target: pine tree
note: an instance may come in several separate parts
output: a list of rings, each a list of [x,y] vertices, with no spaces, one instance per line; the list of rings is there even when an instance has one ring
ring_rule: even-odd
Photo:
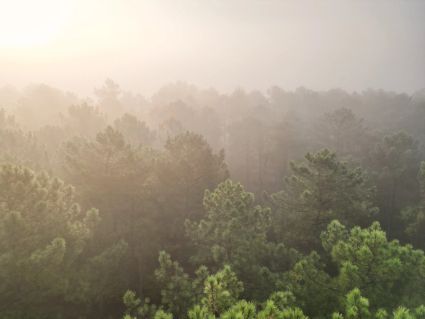
[[[338,160],[336,154],[325,149],[314,154],[308,153],[302,163],[291,162],[292,175],[285,179],[284,189],[272,196],[274,204],[276,208],[273,219],[276,235],[279,240],[302,251],[307,251],[320,248],[319,236],[331,220],[338,219],[347,225],[365,225],[377,211],[373,204],[374,189],[369,187],[364,171],[359,168],[350,168],[348,164]]]
[[[379,308],[390,310],[401,304],[410,307],[415,307],[424,303],[425,281],[425,257],[423,251],[413,249],[411,245],[401,245],[397,240],[389,241],[385,233],[376,222],[367,228],[354,227],[350,230],[337,221],[333,221],[321,236],[323,248],[327,253],[332,263],[327,266],[322,262],[320,257],[314,252],[299,261],[288,275],[288,283],[298,302],[303,303],[303,309],[310,315],[316,315],[323,314],[338,308],[339,298],[355,288],[359,288],[365,297],[369,299],[375,310]],[[337,269],[328,267],[332,265]]]
[[[4,316],[8,313],[16,313],[23,316],[31,314],[36,315],[44,314],[46,317],[63,312],[64,307],[89,302],[95,303],[108,292],[100,291],[94,280],[94,269],[101,277],[105,267],[112,270],[125,248],[122,244],[115,247],[115,254],[112,250],[87,255],[86,248],[99,219],[97,210],[82,211],[74,198],[74,189],[56,178],[51,178],[46,173],[37,174],[24,167],[9,165],[0,165],[0,296],[0,316]],[[96,299],[92,297],[95,290],[97,294]],[[56,305],[52,305],[52,300],[57,300]],[[110,275],[117,275],[111,271]]]

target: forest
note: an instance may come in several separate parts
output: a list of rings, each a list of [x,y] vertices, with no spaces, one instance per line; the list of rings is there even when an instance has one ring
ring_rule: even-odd
[[[301,87],[291,91],[275,86],[264,92],[239,89],[229,92],[177,82],[162,87],[150,97],[130,92],[108,78],[89,99],[43,84],[33,84],[23,89],[6,86],[0,88],[0,319],[66,319],[70,318],[153,319],[308,319],[425,319],[425,89],[410,94],[371,89],[358,92],[340,90],[316,91]]]

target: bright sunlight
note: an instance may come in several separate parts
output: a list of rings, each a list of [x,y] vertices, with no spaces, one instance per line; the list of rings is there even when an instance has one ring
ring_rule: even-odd
[[[41,0],[37,1],[29,0],[22,0],[8,1],[0,0],[0,48],[28,48],[47,44],[55,38],[61,31],[69,18],[71,12],[70,8],[71,4],[71,0]]]
[[[0,319],[425,319],[425,0],[0,0]]]

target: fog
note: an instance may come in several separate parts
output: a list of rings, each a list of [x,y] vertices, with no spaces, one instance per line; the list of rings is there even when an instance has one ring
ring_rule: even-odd
[[[204,87],[214,87],[225,92],[238,87],[265,90],[274,84],[291,90],[301,86],[316,90],[340,88],[350,91],[377,88],[411,93],[425,86],[425,1],[330,1],[226,0],[198,1],[147,0],[143,1],[123,0],[94,1],[46,0],[37,1],[21,0],[11,1],[1,0],[0,8],[0,86],[8,84],[19,87],[41,82],[84,95],[92,95],[94,86],[98,86],[109,77],[127,89],[149,95],[165,83],[184,81]]]
[[[0,0],[0,319],[425,319],[425,1],[305,0]]]

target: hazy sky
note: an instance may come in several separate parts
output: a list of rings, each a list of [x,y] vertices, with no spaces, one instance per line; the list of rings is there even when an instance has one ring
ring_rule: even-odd
[[[204,87],[212,86],[225,91],[238,87],[265,89],[274,84],[291,90],[299,86],[320,90],[339,87],[349,90],[361,90],[369,87],[411,92],[425,87],[425,1],[359,0],[345,1],[223,0],[0,0],[0,85],[10,84],[20,87],[29,83],[40,82],[88,95],[107,78],[111,78],[124,88],[150,95],[163,84],[180,80]]]

